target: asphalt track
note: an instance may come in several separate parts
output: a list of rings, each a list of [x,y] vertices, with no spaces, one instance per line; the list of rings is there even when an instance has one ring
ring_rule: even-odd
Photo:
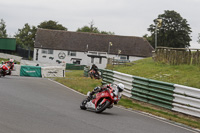
[[[70,89],[48,79],[23,77],[7,76],[0,79],[0,133],[197,133],[198,131],[176,124],[154,117],[150,117],[144,114],[115,107],[111,109],[108,109],[104,112],[100,114],[97,114],[91,111],[80,110],[79,106],[81,101],[86,97]]]

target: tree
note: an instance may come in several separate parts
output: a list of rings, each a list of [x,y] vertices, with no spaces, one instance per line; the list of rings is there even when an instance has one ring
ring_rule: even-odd
[[[172,10],[172,11],[167,10],[163,13],[165,14],[158,15],[158,18],[161,19],[162,19],[162,24],[160,28],[157,28],[157,42],[158,46],[172,47],[181,48],[185,48],[190,46],[191,36],[190,38],[191,29],[187,23],[187,20],[182,18],[180,14]],[[151,34],[150,36],[146,36],[146,39],[149,40],[149,41],[154,48],[155,44],[155,31],[157,23],[157,19],[154,19],[154,24],[151,24],[149,28],[148,27],[148,32],[149,30]]]
[[[31,27],[27,22],[22,29],[18,29],[18,31],[15,36],[16,38],[16,44],[22,47],[22,48],[29,49],[29,48],[32,49],[34,48],[34,44],[35,36],[37,28],[34,26]]]
[[[66,30],[67,32],[67,28],[60,24],[58,24],[58,22],[50,20],[49,21],[45,21],[39,24],[41,25],[38,25],[38,28],[48,29],[57,30]]]
[[[198,35],[198,39],[197,41],[200,45],[200,33]]]
[[[6,32],[8,32],[6,30],[6,26],[4,21],[5,20],[1,19],[0,24],[0,38],[7,38],[8,36]]]
[[[116,33],[112,32],[108,31],[110,32],[102,31],[101,31],[96,27],[94,27],[94,23],[92,20],[89,24],[91,25],[89,26],[83,26],[82,28],[78,28],[77,31],[78,32],[88,32],[93,33],[104,34],[113,35]]]

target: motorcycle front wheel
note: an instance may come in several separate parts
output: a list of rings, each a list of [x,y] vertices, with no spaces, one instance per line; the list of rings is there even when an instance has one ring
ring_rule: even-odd
[[[87,99],[86,99],[82,101],[80,107],[82,110],[86,110],[87,108],[85,106],[87,102]]]
[[[97,106],[96,111],[94,112],[99,113],[100,113],[104,111],[110,104],[110,101],[107,101],[102,104],[99,103]]]

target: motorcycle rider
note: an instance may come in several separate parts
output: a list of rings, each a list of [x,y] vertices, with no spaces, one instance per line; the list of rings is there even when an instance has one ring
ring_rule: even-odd
[[[8,61],[7,62],[10,67],[10,70],[13,70],[14,64],[14,59],[11,59]]]
[[[99,87],[99,86],[94,88],[94,90],[90,93],[88,97],[88,101],[90,101],[93,97],[93,95],[104,90],[109,87],[111,86],[114,90],[113,94],[116,96],[117,96],[117,95],[121,98],[119,93],[123,91],[124,89],[124,85],[121,83],[117,84],[118,85],[114,84],[110,84],[110,86],[109,85],[105,85],[101,87]],[[118,103],[113,103],[116,104]]]
[[[94,70],[97,75],[99,76],[98,68],[94,63],[89,71]]]

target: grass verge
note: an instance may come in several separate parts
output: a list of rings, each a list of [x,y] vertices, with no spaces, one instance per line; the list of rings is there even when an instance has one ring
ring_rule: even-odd
[[[160,63],[156,63],[151,59],[153,58],[147,58],[145,59],[139,60],[134,62],[128,63],[124,65],[114,66],[109,66],[109,69],[128,74],[138,76],[161,81],[172,83],[188,86],[198,88],[200,88],[200,81],[199,83],[200,75],[200,66],[192,65],[171,65]]]
[[[0,64],[3,60],[3,62],[8,61],[9,61],[9,59],[1,58],[0,59]],[[18,64],[20,64],[20,62],[14,61],[15,62]]]
[[[126,108],[130,108],[134,110],[140,111],[152,114],[156,116],[162,117],[175,122],[184,124],[194,128],[200,129],[200,118],[198,118],[186,115],[172,111],[162,108],[152,105],[134,100],[129,98],[124,97],[120,100],[118,105],[120,105]],[[83,77],[83,70],[72,70],[74,71],[70,71],[66,72],[66,78],[55,78],[54,80],[78,91],[84,94],[87,94],[88,91],[92,91],[96,86],[101,86],[101,80],[97,80],[91,79],[88,77]]]

